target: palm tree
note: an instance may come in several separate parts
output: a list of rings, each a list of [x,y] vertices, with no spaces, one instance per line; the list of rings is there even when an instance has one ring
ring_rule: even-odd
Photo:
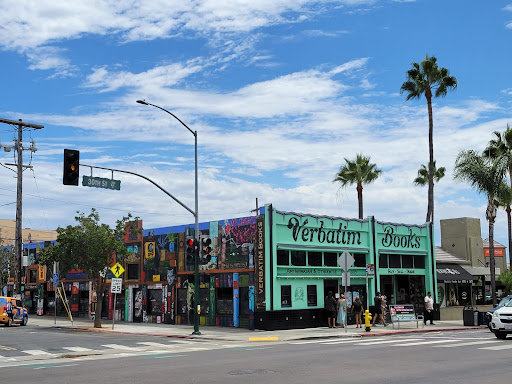
[[[510,252],[512,245],[512,214],[511,216],[512,208],[511,210],[512,202],[512,188],[507,184],[504,181],[499,187],[497,196],[495,196],[495,204],[497,208],[503,208],[507,214],[508,231],[509,249],[509,255],[510,257]]]
[[[503,134],[497,131],[493,132],[494,139],[490,140],[488,146],[484,151],[484,155],[493,159],[502,156],[506,158],[508,165],[508,170],[510,181],[510,188],[512,188],[512,130],[508,124]],[[512,251],[512,236],[510,212],[510,204],[507,205],[508,197],[507,195],[509,191],[503,187],[502,194],[502,204],[499,206],[505,207],[505,211],[507,212],[508,226],[509,254],[509,258]]]
[[[496,305],[496,282],[495,269],[494,246],[494,224],[496,216],[496,210],[495,199],[498,195],[500,186],[504,181],[505,175],[508,169],[506,158],[500,157],[493,159],[483,156],[472,150],[460,151],[456,159],[454,173],[454,179],[461,181],[466,181],[479,192],[487,195],[488,202],[486,212],[486,218],[489,223],[490,270],[492,295],[493,305]]]
[[[448,89],[456,89],[457,85],[457,81],[455,77],[449,75],[449,71],[446,68],[438,67],[436,56],[429,57],[427,53],[425,60],[420,63],[412,62],[412,67],[407,73],[407,80],[402,85],[400,90],[402,94],[407,93],[406,101],[413,98],[419,99],[423,94],[427,100],[429,123],[429,173],[428,204],[426,220],[428,222],[434,216],[430,214],[433,210],[434,157],[433,148],[433,125],[432,102],[432,97],[446,96]]]
[[[376,180],[382,172],[382,170],[376,168],[376,164],[370,164],[370,157],[365,157],[358,153],[355,160],[351,161],[346,158],[344,159],[346,164],[341,166],[339,170],[336,174],[332,182],[339,182],[342,187],[355,184],[358,195],[359,215],[359,219],[363,219],[363,197],[362,193],[363,189],[363,184],[369,184]]]
[[[423,163],[418,171],[418,176],[414,180],[414,184],[418,186],[424,186],[428,184],[429,178],[429,174],[428,170]],[[436,168],[436,161],[434,161],[434,180],[437,184],[445,175],[445,171],[446,171],[445,167]],[[426,220],[429,221],[434,222],[434,202],[432,202],[431,217]]]

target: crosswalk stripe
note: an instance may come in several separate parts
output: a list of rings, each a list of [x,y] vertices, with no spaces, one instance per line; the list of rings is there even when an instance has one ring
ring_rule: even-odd
[[[395,343],[399,340],[382,340],[380,341],[375,341],[363,342],[355,345],[367,346],[365,345],[375,345],[393,343]],[[408,339],[407,342],[412,341],[420,341],[425,339],[421,339],[416,338],[418,339]]]
[[[155,342],[137,342],[137,344],[144,345],[152,347],[169,348],[175,348],[176,346],[168,344],[159,343]]]
[[[89,352],[94,351],[93,349],[81,347],[63,347],[63,349],[64,349],[75,352]]]
[[[40,350],[23,350],[21,352],[36,356],[41,355],[49,356],[53,356],[53,354],[46,351]]]
[[[410,346],[425,345],[441,343],[457,342],[461,340],[455,339],[448,339],[446,340],[440,340],[428,341],[424,341],[409,343],[404,343],[394,344],[391,346]]]
[[[433,347],[440,348],[449,348],[465,346],[475,345],[491,343],[500,343],[500,341],[494,340],[479,340],[481,341],[476,341],[460,343],[448,345],[438,345]]]
[[[123,345],[115,344],[106,344],[101,346],[113,349],[125,350],[136,351],[140,351],[144,349],[143,347],[132,347]]]
[[[494,350],[492,351],[499,350],[512,349],[512,344],[508,343],[507,344],[498,346],[490,347],[485,347],[479,348],[477,349],[488,350]]]

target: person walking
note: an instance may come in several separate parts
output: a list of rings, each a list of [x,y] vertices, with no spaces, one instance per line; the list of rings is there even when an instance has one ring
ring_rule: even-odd
[[[426,326],[427,320],[430,320],[430,325],[435,325],[433,322],[433,299],[431,296],[431,292],[427,292],[427,296],[425,296],[424,300],[425,304],[424,319],[424,323]]]
[[[355,314],[356,328],[362,328],[362,314],[364,311],[364,309],[359,297],[360,296],[357,296],[352,306],[351,311],[351,312]]]
[[[342,293],[338,301],[338,305],[337,310],[338,308],[337,323],[340,324],[343,329],[345,326],[346,320],[347,302],[345,297]]]
[[[6,311],[8,316],[12,321],[13,317],[13,313],[12,311],[13,309],[11,300],[7,299],[7,306]]]
[[[374,306],[375,306],[373,319],[372,324],[372,326],[375,326],[375,322],[377,318],[377,317],[381,320],[383,325],[386,327],[387,325],[382,314],[382,299],[379,291],[377,293],[374,299]]]
[[[328,324],[329,328],[336,328],[335,322],[336,320],[336,306],[337,304],[332,291],[329,291],[327,296],[325,298],[324,303],[324,307],[327,314],[328,320]]]

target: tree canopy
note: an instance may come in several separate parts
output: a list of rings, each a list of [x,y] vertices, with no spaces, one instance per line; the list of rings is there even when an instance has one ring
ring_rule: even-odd
[[[97,210],[93,209],[86,217],[84,213],[78,213],[75,219],[78,224],[74,226],[70,225],[64,228],[58,227],[57,245],[41,249],[37,263],[51,267],[54,262],[59,262],[61,273],[65,273],[74,268],[83,270],[97,285],[98,302],[101,303],[104,290],[104,280],[100,277],[106,268],[115,262],[124,260],[127,250],[123,238],[127,232],[127,223],[133,222],[130,214],[117,222],[114,228],[100,222],[100,218]],[[95,327],[101,327],[101,305],[98,305],[95,320]],[[131,231],[137,230],[130,228]]]

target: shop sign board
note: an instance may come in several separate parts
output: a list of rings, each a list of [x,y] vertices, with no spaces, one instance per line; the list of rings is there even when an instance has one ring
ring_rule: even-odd
[[[392,305],[390,306],[390,310],[392,322],[416,320],[414,305],[412,304],[405,304],[401,305]]]

